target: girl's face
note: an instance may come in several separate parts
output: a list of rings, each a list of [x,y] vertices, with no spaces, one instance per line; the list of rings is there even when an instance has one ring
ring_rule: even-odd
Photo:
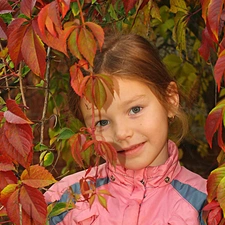
[[[168,117],[174,116],[171,112],[167,112],[147,85],[135,80],[118,78],[114,77],[113,79],[115,88],[114,97],[107,93],[107,102],[101,110],[100,113],[101,117],[99,117],[98,109],[95,112],[96,139],[103,140],[112,144],[117,151],[118,158],[117,163],[128,169],[136,170],[144,168],[147,166],[157,166],[163,164],[168,158],[167,144],[168,126]],[[86,101],[82,98],[81,103],[81,110],[87,127],[91,127],[92,121],[92,112]],[[172,92],[168,97],[167,101],[173,105],[173,108],[178,106],[179,98],[178,94]],[[171,85],[176,86],[173,82]]]

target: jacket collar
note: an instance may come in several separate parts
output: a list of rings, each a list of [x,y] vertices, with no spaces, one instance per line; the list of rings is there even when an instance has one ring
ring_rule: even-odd
[[[126,169],[121,166],[118,166],[114,167],[110,164],[109,163],[107,164],[108,170],[108,175],[110,180],[116,183],[132,186],[135,185],[139,185],[142,183],[147,186],[157,187],[164,186],[171,182],[174,178],[179,172],[181,168],[181,167],[178,160],[178,149],[175,143],[170,140],[168,142],[168,149],[169,157],[166,162],[162,165],[158,166],[153,166],[155,167],[149,166],[140,170],[132,170]]]

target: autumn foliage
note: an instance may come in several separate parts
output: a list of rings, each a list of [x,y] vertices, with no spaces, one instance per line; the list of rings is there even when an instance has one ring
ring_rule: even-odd
[[[160,46],[161,37],[163,37],[163,45],[168,46],[174,45],[178,54],[169,54],[164,57],[164,61],[173,74],[180,74],[179,80],[182,85],[190,86],[189,94],[193,92],[192,86],[199,86],[200,80],[197,71],[189,61],[191,57],[198,61],[195,66],[203,67],[204,61],[212,66],[215,80],[220,101],[216,105],[209,113],[205,125],[205,136],[211,148],[218,145],[221,150],[218,160],[219,167],[212,171],[208,179],[208,203],[204,209],[204,216],[208,225],[225,224],[225,166],[224,153],[225,149],[223,137],[225,104],[223,90],[225,63],[224,12],[224,1],[220,0],[182,1],[171,0],[169,4],[165,4],[161,1],[120,0],[116,1],[60,0],[49,1],[41,0],[30,0],[14,1],[0,0],[0,6],[1,70],[0,77],[4,82],[4,89],[7,93],[1,100],[0,123],[0,218],[7,218],[6,221],[0,219],[0,223],[9,222],[17,225],[28,224],[42,225],[47,223],[47,218],[59,214],[68,209],[75,207],[72,203],[57,203],[47,206],[44,200],[43,193],[46,187],[57,181],[52,174],[48,166],[54,165],[54,149],[68,159],[73,158],[77,165],[87,169],[86,176],[80,180],[81,193],[85,200],[92,204],[96,196],[104,208],[108,208],[104,195],[111,195],[106,189],[96,193],[95,184],[97,176],[88,176],[92,165],[98,165],[100,157],[104,155],[112,164],[116,159],[116,153],[110,144],[95,139],[94,130],[85,128],[77,121],[69,123],[74,129],[68,128],[68,124],[62,124],[66,119],[61,114],[60,107],[64,107],[63,103],[65,97],[62,92],[66,92],[63,81],[68,86],[69,82],[78,95],[84,97],[100,110],[107,98],[105,87],[113,94],[113,87],[111,79],[103,74],[94,74],[92,69],[95,52],[103,46],[105,32],[111,29],[119,31],[125,29],[139,32],[142,27],[146,36]],[[22,81],[30,74],[40,81],[34,88],[42,88],[45,102],[41,118],[38,122],[28,118],[29,108],[26,102],[26,87]],[[49,144],[44,143],[44,132],[49,109],[53,115],[54,125],[49,128]],[[190,57],[187,47],[191,40],[195,40],[198,51]],[[202,32],[199,37],[191,21],[196,15],[200,15],[197,19],[197,24]],[[39,141],[35,140],[34,131],[39,124],[41,128]],[[33,165],[35,153],[40,154],[39,163]],[[63,73],[59,73],[58,62],[63,62]],[[80,196],[75,193],[71,193],[71,197],[79,201]],[[16,96],[11,93],[16,83],[18,88]],[[65,148],[70,148],[71,152],[63,154]],[[57,84],[56,77],[60,75],[61,80]],[[54,104],[53,110],[49,107]]]

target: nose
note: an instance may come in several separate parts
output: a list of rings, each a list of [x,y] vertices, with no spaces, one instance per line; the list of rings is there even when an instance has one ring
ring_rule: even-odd
[[[117,123],[114,130],[115,141],[118,142],[120,142],[128,140],[133,136],[133,130],[131,126],[125,121],[121,121]]]

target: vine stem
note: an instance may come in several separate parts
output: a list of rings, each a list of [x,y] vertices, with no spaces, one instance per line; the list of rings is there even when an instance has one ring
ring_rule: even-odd
[[[25,107],[26,108],[27,107],[26,100],[24,93],[23,86],[23,81],[22,83],[23,80],[22,75],[22,71],[23,63],[21,62],[19,66],[19,85],[20,83],[19,87],[20,85],[20,90],[23,103],[23,104]]]
[[[44,96],[45,96],[44,100],[43,113],[42,111],[41,125],[40,142],[40,144],[43,144],[44,140],[44,135],[45,121],[47,110],[49,94],[49,85],[50,69],[50,55],[51,49],[49,46],[47,49],[47,53],[46,57],[47,61],[46,65],[45,80],[45,92]]]
[[[77,2],[79,8],[81,20],[82,21],[82,25],[86,24],[85,23],[83,14],[80,2],[79,0]]]

